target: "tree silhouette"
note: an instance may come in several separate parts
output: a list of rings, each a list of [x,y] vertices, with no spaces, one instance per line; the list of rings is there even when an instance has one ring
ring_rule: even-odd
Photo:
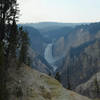
[[[67,71],[67,89],[71,90],[71,86],[70,79],[70,68],[68,66]]]
[[[16,20],[18,11],[17,8],[17,4],[16,0],[0,0],[0,100],[6,100],[10,99],[8,97],[8,92],[6,87],[7,77],[8,76],[7,73],[8,65],[9,65],[7,61],[8,61],[8,56],[9,52],[8,54],[9,45],[11,45],[11,42],[9,40],[11,39],[11,35],[13,32],[13,34],[17,31],[12,32],[13,30],[11,27],[11,26],[14,27],[14,20],[16,24],[17,18]]]
[[[19,60],[20,64],[23,63],[29,65],[31,64],[29,64],[31,59],[30,59],[28,54],[29,42],[28,34],[25,32],[24,32],[22,27],[19,28],[20,34],[20,47],[19,56]]]
[[[59,81],[60,83],[61,81],[60,73],[58,71],[55,76],[55,79]]]
[[[95,88],[95,90],[98,97],[100,93],[99,85],[97,79],[97,74],[94,80]]]

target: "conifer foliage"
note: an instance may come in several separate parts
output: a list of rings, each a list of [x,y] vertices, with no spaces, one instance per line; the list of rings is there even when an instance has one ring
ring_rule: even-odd
[[[24,32],[22,27],[19,28],[20,36],[20,45],[19,58],[19,62],[20,64],[23,63],[28,65],[29,63],[28,62],[29,58],[28,54],[29,40],[27,32]]]
[[[55,76],[55,79],[59,81],[60,82],[61,82],[60,73],[58,71]]]
[[[27,53],[28,49],[29,41],[26,31],[25,33],[22,28],[18,28],[17,23],[19,11],[18,8],[17,0],[0,0],[0,100],[9,100],[9,97],[7,89],[6,84],[8,80],[8,70],[10,67],[14,67],[16,66],[11,66],[12,64],[11,65],[13,58],[16,64],[17,64],[16,62],[24,63],[28,62],[27,59],[28,51]]]

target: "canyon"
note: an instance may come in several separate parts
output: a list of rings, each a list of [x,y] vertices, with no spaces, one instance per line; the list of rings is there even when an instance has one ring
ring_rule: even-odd
[[[39,41],[37,37],[37,40],[35,37],[35,43],[37,44],[38,42],[38,45],[36,45],[32,42],[31,43],[32,48],[39,56],[36,61],[37,61],[42,57],[41,63],[43,63],[39,65],[38,63],[35,64],[35,69],[37,69],[39,71],[47,74],[50,75],[52,74],[54,78],[57,72],[59,72],[61,81],[60,81],[62,85],[66,88],[68,88],[68,80],[70,80],[70,82],[71,90],[75,91],[83,95],[85,95],[91,98],[95,97],[95,98],[99,98],[98,94],[97,97],[96,96],[86,95],[84,91],[82,92],[78,92],[79,88],[77,87],[81,86],[84,90],[84,88],[90,93],[90,91],[88,91],[88,86],[86,87],[83,87],[86,85],[81,85],[82,84],[84,84],[90,80],[97,72],[100,72],[100,66],[99,62],[100,54],[99,56],[100,46],[100,23],[92,23],[90,24],[83,24],[74,26],[65,26],[61,27],[55,26],[55,28],[49,28],[49,25],[48,27],[38,28],[38,26],[36,30],[38,30],[40,39],[41,39],[42,36],[42,41]],[[34,36],[31,31],[31,37],[30,35],[31,41],[32,41],[34,37]],[[44,61],[43,59],[45,59],[46,63],[45,62],[46,66],[44,68]],[[47,71],[42,71],[45,69]],[[33,60],[34,62],[35,63],[35,60]],[[49,67],[47,66],[48,64],[49,66]],[[38,68],[37,68],[38,66],[40,67]],[[99,80],[98,83],[99,85]],[[78,90],[76,89],[77,88],[78,88]],[[33,27],[32,25],[31,27]],[[34,65],[33,67],[34,69]]]

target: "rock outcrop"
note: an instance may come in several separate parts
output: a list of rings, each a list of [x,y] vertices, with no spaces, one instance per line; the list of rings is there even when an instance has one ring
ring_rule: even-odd
[[[94,75],[99,71],[100,71],[100,61],[99,63],[100,59],[100,40],[96,40],[94,41],[88,42],[76,48],[72,48],[69,53],[69,56],[67,56],[64,62],[64,66],[62,66],[59,70],[59,72],[61,73],[61,77],[62,83],[66,88],[68,85],[68,80],[70,80],[70,84],[72,89],[76,88],[79,85],[87,81]]]
[[[27,26],[25,26],[23,27],[25,31],[27,31],[29,39],[30,39],[30,46],[34,51],[43,56],[44,52],[44,50],[46,46],[45,38],[41,35],[39,31],[33,27]]]
[[[62,43],[60,38],[62,37],[59,37],[59,40],[58,38],[54,44],[53,48],[53,52],[55,58],[57,56],[61,57],[61,55],[68,55],[68,53],[70,49],[70,48],[75,47],[77,47],[87,42],[100,38],[100,23],[94,23],[87,25],[83,25],[77,26],[74,28],[73,28],[69,31],[63,30],[65,34],[64,35],[63,37],[65,38],[62,40]],[[63,34],[62,32],[61,34]],[[59,41],[60,39],[60,43]]]
[[[91,98],[100,98],[100,72],[96,73],[98,74],[93,75],[93,77],[86,82],[78,86],[75,90],[77,92],[81,94],[82,95],[89,96]]]
[[[29,48],[29,55],[31,59],[30,64],[31,62],[31,67],[43,73],[50,74],[54,73],[53,72],[53,69],[49,63],[45,60],[45,58],[35,52],[33,49]]]
[[[55,44],[54,43],[52,50],[53,48],[53,56],[56,57],[61,57],[65,49],[64,38],[65,37],[60,37],[62,38],[59,38]]]
[[[60,83],[56,80],[42,73],[36,71],[32,69],[31,68],[24,65],[19,69],[17,69],[17,70],[13,68],[9,69],[9,81],[7,86],[8,86],[9,93],[10,97],[10,100],[91,100],[86,97],[80,95],[74,92],[64,89]]]

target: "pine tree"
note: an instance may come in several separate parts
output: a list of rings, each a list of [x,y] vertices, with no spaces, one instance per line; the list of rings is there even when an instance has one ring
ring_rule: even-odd
[[[4,80],[3,77],[4,73],[3,75],[4,69],[4,57],[3,50],[2,43],[0,43],[0,100],[4,100],[4,96],[3,91],[4,93],[3,89],[4,85],[3,87]]]
[[[7,60],[8,58],[8,53],[7,51],[9,50],[7,50],[9,46],[7,46],[11,44],[10,43],[8,40],[10,39],[11,32],[12,30],[11,26],[15,26],[13,24],[14,20],[16,23],[17,13],[18,13],[16,0],[0,0],[0,100],[6,100],[10,99],[8,97],[8,92],[6,87],[7,77],[8,62],[5,61],[7,61],[9,60]],[[6,62],[6,66],[5,63],[5,62]]]
[[[100,93],[99,85],[97,79],[97,74],[94,80],[94,82],[96,94],[98,97]]]
[[[60,73],[58,71],[55,76],[55,79],[59,81],[60,83],[61,81]]]
[[[70,68],[68,66],[67,71],[67,89],[71,90],[71,86],[70,79]]]
[[[20,32],[21,39],[20,42],[20,46],[19,57],[19,61],[20,65],[22,63],[29,65],[29,62],[30,58],[29,60],[28,50],[29,44],[29,40],[27,32],[24,32],[22,27],[21,26],[19,30]]]
[[[18,5],[16,0],[0,0],[0,41],[1,41],[6,37],[4,36],[8,35],[7,25],[8,27],[10,23],[11,25],[13,21],[13,20],[17,18],[18,16],[17,17],[18,11]]]
[[[32,60],[29,55],[29,53],[27,56],[26,65],[31,66],[32,66]]]
[[[19,35],[17,26],[15,20],[14,20],[12,25],[11,26],[10,34],[9,35],[8,41],[9,45],[8,43],[7,53],[8,57],[15,58],[16,58],[16,53],[18,45],[18,37]]]
[[[0,100],[8,100],[8,91],[6,87],[7,75],[5,74],[7,74],[5,70],[5,62],[4,51],[2,42],[0,42]]]
[[[9,59],[9,55],[11,54],[14,55],[16,50],[15,51],[14,49],[16,49],[16,44],[15,42],[17,39],[17,35],[16,37],[17,33],[16,35],[17,31],[17,27],[16,23],[18,16],[18,11],[19,13],[18,7],[17,0],[0,0],[0,41],[4,43],[3,44],[5,48],[4,51],[5,49],[6,58]],[[13,46],[14,48],[13,49],[14,50],[11,50],[12,48]],[[13,40],[15,39],[15,41],[12,41]],[[15,47],[14,46],[13,43],[14,45],[15,43]],[[11,51],[12,51],[13,52],[9,52]]]

